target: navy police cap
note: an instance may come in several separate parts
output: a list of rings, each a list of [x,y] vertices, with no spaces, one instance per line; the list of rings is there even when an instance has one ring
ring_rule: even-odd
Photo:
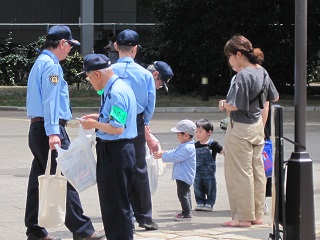
[[[173,72],[171,68],[166,62],[160,61],[155,61],[154,64],[153,64],[157,72],[158,71],[160,75],[160,78],[163,82],[164,88],[167,93],[168,91],[168,89],[167,84],[172,77],[174,76]]]
[[[110,66],[110,59],[106,56],[103,54],[89,54],[84,57],[83,70],[83,72],[88,72],[102,69],[107,68]]]
[[[116,41],[118,46],[119,45],[130,46],[135,46],[139,44],[139,37],[138,33],[132,30],[127,29],[122,31],[118,34]]]
[[[174,76],[173,72],[171,68],[166,62],[160,61],[155,61],[153,65],[154,65],[155,69],[159,72],[161,76],[161,80],[162,80],[166,83]]]
[[[80,42],[72,38],[72,36],[70,28],[67,26],[59,25],[55,25],[50,28],[47,35],[47,38],[55,40],[59,40],[64,39],[68,41],[71,44],[75,46],[80,46]]]

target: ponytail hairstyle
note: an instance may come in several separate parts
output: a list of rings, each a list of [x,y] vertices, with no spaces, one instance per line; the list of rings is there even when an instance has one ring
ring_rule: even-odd
[[[263,63],[264,59],[264,55],[260,48],[253,48],[251,43],[248,39],[241,35],[234,35],[226,44],[224,48],[224,52],[227,57],[229,57],[232,55],[236,55],[238,51],[242,53],[248,59],[250,63],[254,64],[258,64],[260,65]]]

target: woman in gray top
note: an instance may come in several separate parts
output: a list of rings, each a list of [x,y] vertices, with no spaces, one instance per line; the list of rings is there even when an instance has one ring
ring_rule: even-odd
[[[267,72],[261,65],[264,59],[263,52],[258,48],[253,48],[251,42],[243,36],[239,35],[235,35],[225,45],[224,51],[229,61],[230,66],[234,69],[241,69],[237,74],[233,84],[231,86],[226,99],[219,102],[219,108],[222,112],[226,110],[231,111],[230,115],[231,121],[227,129],[225,143],[225,175],[232,217],[232,221],[222,224],[227,227],[249,227],[253,224],[262,224],[263,222],[266,180],[262,156],[262,152],[264,145],[264,126],[262,118],[264,106],[266,101],[278,101],[279,95],[274,85]]]

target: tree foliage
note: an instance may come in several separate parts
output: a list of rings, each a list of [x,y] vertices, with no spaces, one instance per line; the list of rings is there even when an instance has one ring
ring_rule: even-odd
[[[42,48],[45,42],[45,36],[41,36],[35,41],[28,44],[24,46],[18,45],[14,45],[12,42],[11,32],[9,35],[4,45],[0,47],[0,85],[14,86],[17,85],[26,85],[29,73],[34,63],[39,55],[43,49]],[[81,79],[76,79],[75,76],[82,70],[83,64],[83,58],[79,53],[78,48],[70,52],[66,59],[61,62],[61,66],[64,71],[64,77],[69,84],[77,83]]]
[[[286,89],[286,86],[294,84],[294,45],[295,31],[294,27],[295,15],[294,1],[284,0],[254,1],[220,0],[145,0],[145,4],[152,7],[152,12],[158,21],[151,34],[148,46],[144,48],[144,56],[146,63],[155,60],[162,60],[168,62],[175,72],[175,77],[170,83],[171,88],[182,93],[199,91],[201,84],[201,76],[208,76],[211,95],[222,94],[226,93],[232,75],[223,52],[224,45],[234,34],[242,34],[252,42],[253,46],[261,48],[265,56],[265,61],[263,65],[267,70],[280,92]],[[319,38],[319,20],[320,1],[314,0],[309,0],[308,17],[308,81],[318,81],[320,39]]]

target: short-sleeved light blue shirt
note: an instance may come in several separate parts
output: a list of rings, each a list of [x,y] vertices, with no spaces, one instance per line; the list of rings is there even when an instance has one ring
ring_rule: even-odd
[[[136,110],[137,106],[135,96],[132,90],[128,84],[117,76],[113,74],[113,77],[109,79],[104,89],[104,94],[102,95],[105,100],[100,109],[99,122],[110,123],[113,127],[118,128],[124,128],[123,133],[119,135],[113,134],[108,134],[100,130],[96,131],[96,136],[101,139],[106,140],[132,139],[137,136],[137,128],[136,124],[137,112]],[[120,108],[122,113],[126,113],[127,115],[125,124],[113,117],[111,113],[113,107]]]
[[[155,107],[156,95],[156,90],[154,80],[151,72],[147,70],[141,66],[139,64],[135,63],[133,59],[129,57],[123,58],[119,59],[117,63],[111,65],[111,67],[117,76],[126,81],[133,90],[136,98],[137,104],[137,114],[143,113],[144,119],[147,126],[153,115]]]
[[[44,117],[44,125],[47,136],[55,134],[60,134],[59,125],[59,119],[70,120],[72,117],[70,105],[68,85],[63,76],[63,71],[56,56],[50,50],[44,50],[37,59],[30,72],[27,85],[27,99],[26,103],[27,111],[27,115],[29,118],[40,117]]]

